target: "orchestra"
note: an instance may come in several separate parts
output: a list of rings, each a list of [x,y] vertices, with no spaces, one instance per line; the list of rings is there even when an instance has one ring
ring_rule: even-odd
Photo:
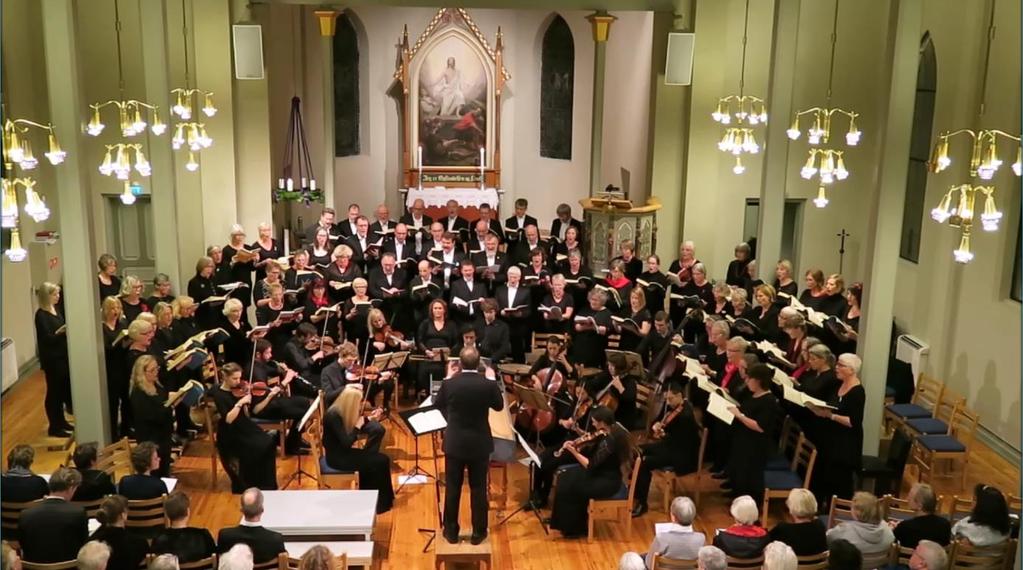
[[[514,215],[499,223],[494,209],[481,205],[479,220],[468,221],[457,203],[448,204],[447,215],[434,223],[418,200],[395,222],[386,207],[376,207],[372,224],[354,203],[339,224],[330,208],[301,234],[302,247],[286,252],[263,223],[256,241],[246,246],[244,228],[233,226],[228,246],[210,246],[197,262],[185,296],[174,297],[169,281],[158,277],[152,297],[142,300],[143,285],[136,277],[109,274],[118,262],[109,256],[100,259],[99,283],[111,292],[119,282],[121,294],[101,300],[111,424],[122,434],[137,434],[142,395],[129,400],[128,385],[135,379],[160,399],[219,377],[219,385],[207,385],[205,397],[217,408],[218,451],[229,468],[233,488],[275,488],[275,440],[252,420],[290,420],[295,427],[321,394],[327,463],[337,469],[358,468],[367,487],[380,490],[379,512],[391,509],[389,461],[379,445],[387,432],[380,423],[411,392],[420,403],[460,369],[450,363],[467,349],[478,354],[485,368],[500,371],[515,426],[543,459],[530,487],[530,505],[544,508],[554,490],[552,526],[573,537],[585,530],[586,500],[615,494],[633,455],[639,463],[634,515],[645,513],[652,472],[669,468],[679,475],[695,470],[701,430],[707,429],[714,474],[735,493],[759,496],[763,485],[754,475],[776,440],[780,417],[786,414],[826,439],[855,440],[861,403],[854,373],[836,370],[836,355],[855,350],[862,285],[845,286],[841,275],[806,272],[807,290],[796,298],[788,261],[779,262],[777,287],[753,278],[750,246],[740,243],[725,280],[712,281],[689,241],[664,273],[659,256],[638,257],[636,243],[624,242],[604,273],[593,273],[582,248],[584,227],[563,204],[547,233],[541,233],[524,200],[517,200]],[[178,425],[174,438],[188,437],[193,428],[186,404],[172,403],[177,409],[162,418],[156,443],[164,456],[172,423]],[[807,395],[838,407],[809,409],[783,399],[779,376]],[[309,453],[300,428],[285,434],[285,454]],[[848,484],[837,470],[824,479],[825,490],[846,493]],[[576,462],[581,468],[554,480],[559,467]],[[360,434],[372,440],[359,450],[351,445]],[[727,399],[725,419],[716,399]],[[837,461],[850,466],[855,460],[841,456]]]

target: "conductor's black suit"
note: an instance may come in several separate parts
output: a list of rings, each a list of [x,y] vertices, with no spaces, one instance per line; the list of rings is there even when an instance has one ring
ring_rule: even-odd
[[[489,422],[489,408],[499,412],[505,404],[497,382],[486,378],[476,371],[459,373],[449,379],[443,381],[434,401],[436,406],[445,417],[448,424],[444,438],[445,466],[445,483],[444,536],[454,538],[458,536],[459,528],[458,518],[461,491],[465,469],[468,469],[471,501],[471,513],[474,536],[483,536],[487,533],[488,519],[487,476],[489,457],[494,448]]]

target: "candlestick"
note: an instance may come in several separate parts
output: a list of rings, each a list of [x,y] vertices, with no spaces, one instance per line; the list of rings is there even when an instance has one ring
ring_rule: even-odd
[[[480,162],[481,190],[485,190],[485,148],[481,146],[480,151]]]

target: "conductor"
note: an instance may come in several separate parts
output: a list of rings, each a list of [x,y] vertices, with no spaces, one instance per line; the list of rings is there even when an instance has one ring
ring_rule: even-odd
[[[444,439],[445,465],[445,487],[446,491],[443,536],[450,543],[457,544],[459,535],[459,510],[464,471],[468,468],[471,503],[471,515],[473,530],[470,543],[477,546],[487,537],[488,517],[487,476],[489,457],[494,448],[489,422],[489,408],[499,412],[503,407],[504,403],[498,383],[488,379],[478,372],[480,354],[473,348],[464,348],[459,356],[462,371],[443,382],[435,398],[435,405],[445,417],[448,424]]]

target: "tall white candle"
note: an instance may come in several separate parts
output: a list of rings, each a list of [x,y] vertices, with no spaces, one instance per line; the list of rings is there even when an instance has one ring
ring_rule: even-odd
[[[422,190],[423,176],[423,150],[420,144],[417,149],[417,158],[419,174],[418,181],[418,187],[420,191]]]
[[[485,148],[481,146],[480,151],[480,161],[481,189],[485,189]]]
[[[294,183],[293,179],[289,177],[286,181],[286,187],[289,192],[293,191]]]

